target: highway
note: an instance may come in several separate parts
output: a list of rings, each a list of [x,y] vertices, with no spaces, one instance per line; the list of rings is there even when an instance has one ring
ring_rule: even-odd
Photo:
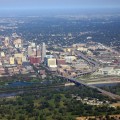
[[[107,91],[101,89],[95,86],[87,84],[79,80],[77,80],[74,78],[69,78],[61,76],[58,77],[60,77],[67,80],[68,81],[76,84],[77,85],[83,85],[90,88],[95,89],[104,95],[110,97],[110,98],[116,100],[114,99],[120,100],[120,96]]]
[[[94,61],[89,58],[87,58],[84,54],[79,51],[75,51],[75,54],[79,57],[77,58],[81,58],[88,62],[89,65],[93,67],[92,68],[89,72],[85,72],[77,74],[74,78],[76,78],[82,75],[90,74],[95,72],[99,67],[99,64],[98,63]]]
[[[96,89],[102,93],[103,94],[108,96],[113,99],[117,99],[120,100],[120,96],[107,91],[101,89],[95,86],[89,86],[92,88]]]
[[[62,76],[58,76],[61,77],[64,79],[69,80],[67,81],[72,82],[76,84],[77,85],[83,85],[87,87],[91,87],[90,88],[98,90],[98,91],[107,96],[113,99],[119,99],[120,101],[120,96],[109,92],[101,89],[95,86],[87,84],[81,81],[76,79],[78,77],[82,75],[94,73],[99,67],[99,64],[98,63],[94,61],[89,58],[88,58],[82,53],[78,51],[75,51],[75,52],[78,57],[83,59],[88,62],[89,65],[92,65],[92,69],[88,72],[85,72],[77,74],[77,76],[73,78],[69,78]]]
[[[120,101],[120,96],[109,92],[101,89],[95,86],[87,84],[81,81],[76,79],[78,77],[82,75],[91,74],[95,72],[99,67],[99,64],[98,63],[94,61],[89,58],[88,58],[82,53],[78,51],[75,51],[75,53],[78,57],[83,59],[88,62],[89,65],[92,65],[92,69],[88,72],[85,72],[77,74],[78,75],[73,78],[66,77],[59,75],[55,75],[69,81],[70,82],[75,83],[77,85],[83,85],[90,88],[98,90],[99,92],[113,99],[119,99]],[[45,69],[47,69],[49,72],[49,68],[48,70],[44,65]],[[38,75],[37,71],[36,72]]]

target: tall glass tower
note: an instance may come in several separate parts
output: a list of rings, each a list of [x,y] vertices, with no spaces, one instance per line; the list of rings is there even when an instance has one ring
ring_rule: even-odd
[[[45,43],[43,43],[42,48],[42,62],[44,62],[44,59],[46,55],[46,47]]]

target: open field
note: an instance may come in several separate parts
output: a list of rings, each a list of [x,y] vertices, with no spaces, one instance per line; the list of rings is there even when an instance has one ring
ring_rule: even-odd
[[[120,107],[120,102],[116,103],[111,104],[111,106]]]

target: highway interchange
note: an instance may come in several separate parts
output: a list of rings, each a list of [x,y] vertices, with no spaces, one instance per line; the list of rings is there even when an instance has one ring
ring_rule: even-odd
[[[75,52],[79,59],[80,58],[81,58],[88,62],[89,65],[92,65],[92,67],[90,71],[89,72],[85,72],[77,74],[78,75],[74,78],[68,78],[70,77],[66,78],[68,77],[59,76],[61,77],[68,80],[70,82],[72,82],[76,84],[77,85],[83,85],[87,87],[91,87],[90,88],[98,90],[98,91],[107,96],[113,99],[119,99],[120,101],[120,96],[109,92],[101,89],[95,86],[87,84],[81,81],[76,79],[78,77],[83,75],[90,74],[94,73],[99,67],[99,64],[96,62],[87,57],[82,53],[78,51],[75,51]]]

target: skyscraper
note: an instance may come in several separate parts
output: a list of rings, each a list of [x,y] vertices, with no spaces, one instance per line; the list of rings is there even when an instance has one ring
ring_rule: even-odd
[[[43,43],[42,48],[42,62],[44,62],[44,59],[46,55],[46,47],[45,43]]]
[[[37,57],[41,57],[41,47],[37,45],[36,48],[36,55]]]
[[[4,45],[7,46],[9,45],[9,37],[5,37]]]
[[[32,54],[32,47],[30,46],[28,46],[28,56],[31,56]]]

